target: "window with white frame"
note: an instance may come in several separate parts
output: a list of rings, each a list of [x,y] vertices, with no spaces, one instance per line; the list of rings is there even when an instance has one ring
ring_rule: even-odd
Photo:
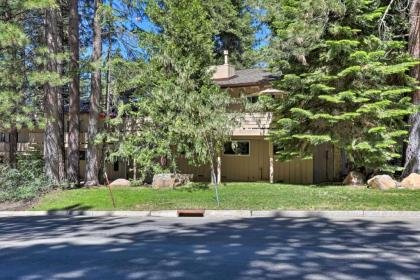
[[[245,156],[249,156],[250,154],[250,141],[244,140],[238,140],[236,141],[230,141],[225,143],[224,148],[224,155],[228,155]]]

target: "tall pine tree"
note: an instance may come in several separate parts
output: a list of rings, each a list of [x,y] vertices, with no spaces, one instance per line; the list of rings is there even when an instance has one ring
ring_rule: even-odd
[[[80,87],[79,60],[79,27],[78,0],[70,0],[69,12],[69,25],[68,29],[69,41],[69,48],[71,56],[69,71],[72,78],[70,86],[69,101],[69,125],[68,144],[67,177],[69,183],[78,187],[80,181],[79,174],[79,165],[80,133]]]
[[[212,23],[215,34],[214,41],[215,60],[217,64],[223,64],[224,60],[223,50],[229,50],[230,62],[238,68],[245,68],[254,66],[257,62],[257,58],[255,49],[256,43],[256,35],[257,27],[254,21],[251,7],[248,0],[216,0],[212,1],[202,1]]]
[[[99,116],[101,92],[101,78],[102,56],[102,28],[101,24],[102,12],[102,0],[95,0],[94,5],[93,34],[93,50],[92,61],[93,69],[91,79],[91,87],[90,100],[89,113],[88,136],[88,144],[86,162],[86,175],[85,186],[95,186],[99,185],[99,152],[96,138],[99,131]]]
[[[275,18],[284,19],[300,10],[305,12],[300,16],[290,18],[286,21],[274,20],[272,26],[274,35],[273,54],[271,62],[274,68],[285,69],[286,74],[277,86],[289,92],[286,100],[278,104],[276,112],[276,131],[270,136],[279,147],[278,156],[283,159],[310,156],[317,145],[324,143],[332,143],[345,152],[350,164],[350,169],[369,169],[375,171],[393,172],[398,168],[391,163],[401,155],[401,139],[407,135],[404,119],[414,111],[410,101],[410,96],[415,87],[413,79],[406,72],[418,63],[406,53],[406,42],[391,40],[384,41],[379,38],[377,22],[384,10],[379,1],[351,0],[342,1],[312,0],[310,1],[289,1],[278,13]],[[283,51],[294,46],[298,47],[297,52]],[[317,30],[311,28],[314,22]],[[293,33],[302,35],[292,37]],[[311,32],[305,33],[308,28]]]
[[[118,114],[119,118],[114,119],[112,123],[126,128],[126,132],[115,137],[114,146],[117,150],[112,155],[134,160],[143,178],[147,175],[162,172],[177,172],[177,159],[183,155],[194,165],[210,165],[214,171],[215,159],[223,147],[224,141],[228,138],[234,117],[226,112],[230,100],[227,94],[221,91],[212,81],[209,66],[214,63],[213,41],[214,29],[208,13],[200,0],[169,0],[167,1],[148,1],[146,12],[149,18],[157,27],[158,31],[145,34],[140,39],[141,45],[145,50],[149,59],[145,61],[143,77],[138,79],[140,84],[127,103],[121,103]]]
[[[405,155],[406,155],[403,176],[404,178],[412,173],[416,173],[420,174],[420,113],[416,112],[410,116],[409,121],[410,125],[410,130],[409,139]],[[414,57],[412,58],[420,59],[420,0],[413,0],[410,9],[410,17],[409,24],[410,22],[409,43],[409,53]],[[420,91],[418,88],[413,94],[412,102],[418,106],[420,103]],[[418,82],[420,78],[420,65],[418,65],[412,69],[412,75]]]
[[[18,132],[23,128],[33,129],[37,124],[34,117],[39,111],[40,103],[42,99],[42,95],[36,86],[37,76],[41,72],[37,65],[36,61],[40,58],[39,54],[36,50],[42,45],[40,30],[42,30],[41,12],[44,8],[49,7],[54,4],[54,1],[17,0],[3,1],[0,7],[0,108],[0,117],[2,121],[0,125],[0,131],[9,132],[9,162],[12,167],[16,167],[17,140]]]

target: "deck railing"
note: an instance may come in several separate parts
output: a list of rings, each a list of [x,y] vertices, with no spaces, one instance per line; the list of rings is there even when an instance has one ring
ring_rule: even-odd
[[[272,113],[268,112],[266,113],[247,113],[239,117],[238,123],[238,127],[233,130],[232,135],[235,136],[264,136],[268,134],[272,121],[273,117]],[[33,148],[37,148],[42,149],[44,136],[43,132],[37,132],[35,133],[31,132],[27,134],[22,136],[18,145],[18,151],[21,152],[27,151]],[[86,148],[87,142],[87,133],[80,133],[80,140],[81,148]],[[0,142],[0,153],[4,153],[9,151],[9,143]],[[68,133],[66,133],[65,138],[65,143],[67,147],[68,141]]]
[[[238,136],[247,135],[252,136],[267,135],[269,131],[272,121],[273,117],[271,111],[266,113],[247,113],[241,116],[240,118],[238,127],[233,130],[233,136]]]

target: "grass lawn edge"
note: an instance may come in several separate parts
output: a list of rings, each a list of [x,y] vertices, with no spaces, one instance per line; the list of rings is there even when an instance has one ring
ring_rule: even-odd
[[[420,211],[420,191],[406,190],[395,190],[385,191],[351,188],[340,186],[316,186],[258,183],[230,183],[220,186],[221,205],[217,208],[213,189],[193,186],[172,190],[155,190],[147,188],[113,188],[117,208],[113,208],[108,188],[79,189],[75,190],[55,191],[45,195],[36,203],[26,210],[60,211],[112,211],[116,210],[125,211],[148,211],[194,209],[217,210],[290,211]]]

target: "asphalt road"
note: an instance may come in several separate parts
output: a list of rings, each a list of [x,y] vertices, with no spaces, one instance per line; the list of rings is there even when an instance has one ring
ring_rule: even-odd
[[[253,218],[233,219],[187,218],[133,218],[99,217],[15,217],[0,219],[0,279],[154,279],[327,279],[420,279],[420,220],[403,220],[379,218],[371,219],[353,219],[341,220],[316,217],[306,218]]]

